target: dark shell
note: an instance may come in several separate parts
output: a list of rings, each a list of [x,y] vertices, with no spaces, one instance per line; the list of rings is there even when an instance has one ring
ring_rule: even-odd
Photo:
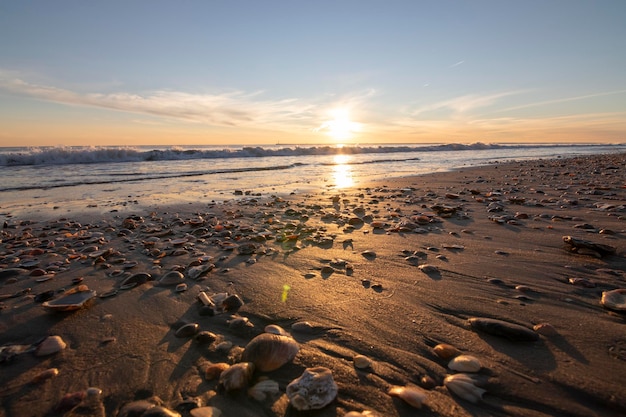
[[[539,335],[535,331],[520,325],[496,319],[488,318],[470,318],[468,320],[472,329],[493,335],[507,338],[513,341],[535,341],[539,339]]]
[[[178,329],[175,333],[175,336],[181,338],[186,338],[191,337],[197,334],[199,330],[199,324],[195,323],[191,323],[184,325]]]
[[[34,297],[34,301],[40,303],[42,303],[49,300],[53,298],[55,293],[53,290],[49,290],[42,293],[38,294]]]
[[[194,338],[198,343],[203,344],[208,344],[214,342],[217,338],[217,337],[214,333],[207,331],[202,331],[198,333],[197,333]]]
[[[153,279],[151,275],[147,273],[138,273],[130,276],[123,280],[120,284],[120,289],[129,289],[142,284]]]

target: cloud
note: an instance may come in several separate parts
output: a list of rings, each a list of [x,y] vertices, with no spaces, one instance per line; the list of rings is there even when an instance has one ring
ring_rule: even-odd
[[[449,66],[449,68],[453,68],[461,65],[465,63],[465,62],[466,61],[462,60],[457,62],[456,63]]]
[[[623,90],[618,90],[605,92],[595,93],[584,95],[563,98],[550,100],[541,101],[500,109],[493,112],[495,113],[499,113],[534,107],[538,107],[546,105],[563,103],[582,100],[590,98],[601,97],[626,93],[626,89],[621,89]]]
[[[176,91],[159,90],[140,94],[125,92],[107,93],[89,93],[85,94],[50,86],[34,84],[15,77],[5,71],[0,71],[0,89],[19,95],[67,105],[93,107],[180,120],[196,123],[203,123],[216,126],[230,126],[272,128],[279,128],[304,122],[315,126],[314,116],[318,105],[303,102],[294,98],[271,100],[260,99],[261,92],[248,93],[237,91],[215,94],[194,94]]]
[[[418,117],[430,112],[441,110],[447,110],[457,115],[466,114],[478,109],[488,107],[494,104],[502,98],[514,95],[522,94],[527,91],[517,90],[509,91],[483,95],[473,94],[465,95],[423,106],[409,112],[412,117]]]

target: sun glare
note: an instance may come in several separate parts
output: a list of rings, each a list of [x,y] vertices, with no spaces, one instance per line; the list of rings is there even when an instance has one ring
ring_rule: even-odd
[[[351,139],[355,133],[360,132],[360,123],[354,122],[350,119],[350,115],[348,109],[339,108],[331,111],[330,114],[331,120],[325,121],[320,130],[325,130],[328,135],[337,141]]]

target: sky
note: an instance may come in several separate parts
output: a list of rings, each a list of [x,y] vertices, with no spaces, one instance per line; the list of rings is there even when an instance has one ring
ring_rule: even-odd
[[[0,146],[282,144],[325,143],[475,143],[546,142],[625,143],[626,137],[626,0],[379,0],[333,0],[168,1],[0,0]]]

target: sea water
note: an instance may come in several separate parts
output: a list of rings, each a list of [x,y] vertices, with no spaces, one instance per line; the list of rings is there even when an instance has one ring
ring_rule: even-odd
[[[218,202],[233,198],[234,194],[254,195],[317,192],[323,190],[339,190],[377,180],[410,176],[508,161],[626,152],[626,144],[474,144],[423,144],[330,146],[326,145],[220,146],[64,147],[0,148],[0,211],[7,212],[14,208],[26,206],[40,210],[77,206],[106,208],[130,204],[155,205],[176,202]]]

